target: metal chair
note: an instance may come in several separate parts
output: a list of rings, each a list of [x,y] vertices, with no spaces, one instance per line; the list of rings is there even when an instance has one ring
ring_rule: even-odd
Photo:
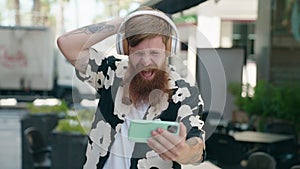
[[[300,165],[295,165],[290,168],[291,169],[300,169]]]
[[[282,122],[278,122],[274,123],[270,123],[265,126],[264,131],[267,132],[271,133],[280,134],[292,135],[293,139],[289,141],[282,143],[274,148],[272,154],[274,154],[274,156],[277,162],[278,167],[281,168],[290,168],[290,166],[294,165],[298,162],[299,158],[298,151],[300,146],[298,143],[298,137],[297,132],[295,128],[296,127],[291,124]]]
[[[276,169],[276,162],[274,158],[270,155],[264,152],[255,152],[251,154],[248,159],[246,169]]]
[[[228,168],[229,169],[238,168],[242,168],[241,163],[241,161],[247,159],[248,155],[247,150],[231,136],[227,134],[219,133],[215,133],[211,135],[211,137],[206,140],[206,144],[207,160],[208,160],[218,165],[222,168],[224,169]]]
[[[25,136],[29,146],[29,151],[32,156],[34,169],[50,169],[51,167],[51,147],[45,143],[44,139],[42,135],[38,129],[34,127],[28,127],[24,132]]]

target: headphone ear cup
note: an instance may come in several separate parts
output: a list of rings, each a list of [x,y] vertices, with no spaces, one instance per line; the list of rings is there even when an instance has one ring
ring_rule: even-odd
[[[129,53],[129,51],[128,42],[126,38],[124,38],[124,34],[123,33],[119,33],[118,35],[117,33],[116,45],[116,49],[118,54],[123,55],[128,55]]]
[[[172,39],[171,47],[171,51],[172,55],[176,55],[177,51],[177,38],[175,37],[170,38]]]
[[[122,41],[123,49],[123,54],[125,55],[129,55],[129,46],[128,42],[126,38],[125,37]]]
[[[118,33],[116,37],[116,49],[118,54],[123,55],[124,54],[123,47],[123,43],[122,38],[123,40],[123,34],[122,33]]]
[[[173,37],[169,39],[166,44],[166,50],[170,52],[172,56],[173,55],[176,55],[177,51],[177,41],[176,37]]]

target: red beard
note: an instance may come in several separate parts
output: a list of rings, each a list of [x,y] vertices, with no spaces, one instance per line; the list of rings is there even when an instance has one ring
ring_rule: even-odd
[[[136,74],[132,79],[129,86],[129,92],[130,98],[132,103],[136,106],[140,103],[144,102],[149,103],[149,95],[153,90],[158,89],[164,92],[164,93],[168,93],[169,91],[169,87],[168,82],[169,76],[167,72],[163,70],[157,69],[153,69],[153,71],[155,74],[154,78],[151,80],[147,80],[143,78],[140,74],[141,73]]]

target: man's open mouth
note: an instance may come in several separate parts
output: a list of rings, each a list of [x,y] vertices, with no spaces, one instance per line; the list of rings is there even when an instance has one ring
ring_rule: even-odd
[[[142,77],[147,80],[152,80],[154,78],[155,72],[154,74],[154,69],[145,69],[147,70],[142,70],[140,73],[141,77]]]

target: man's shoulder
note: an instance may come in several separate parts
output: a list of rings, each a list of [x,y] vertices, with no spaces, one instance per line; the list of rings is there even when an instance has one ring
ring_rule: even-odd
[[[169,70],[170,76],[170,80],[172,88],[176,88],[187,87],[196,86],[192,84],[194,83],[189,82],[186,78],[183,78],[174,68],[173,70],[171,66]]]

